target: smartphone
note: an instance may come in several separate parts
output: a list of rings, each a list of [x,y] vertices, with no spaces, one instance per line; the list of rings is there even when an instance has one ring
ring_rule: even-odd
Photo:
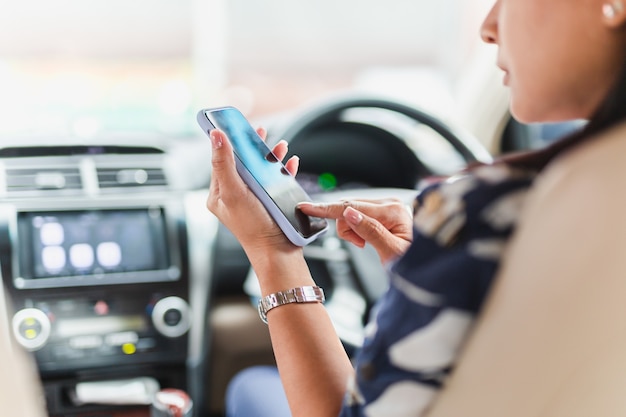
[[[206,134],[210,134],[211,130],[216,128],[224,132],[228,137],[233,146],[237,171],[244,181],[261,202],[289,240],[296,245],[304,246],[313,241],[328,229],[328,224],[326,219],[308,216],[296,207],[297,203],[311,200],[309,196],[297,181],[293,175],[289,173],[281,161],[277,158],[240,111],[232,106],[199,110],[197,118],[199,124]]]

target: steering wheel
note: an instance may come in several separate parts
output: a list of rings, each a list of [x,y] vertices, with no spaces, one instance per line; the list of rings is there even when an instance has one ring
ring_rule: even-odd
[[[342,113],[350,109],[365,108],[380,109],[404,115],[418,123],[431,128],[450,144],[468,163],[478,161],[487,162],[491,160],[490,154],[479,141],[470,134],[457,127],[453,127],[449,123],[445,123],[436,117],[418,108],[400,102],[378,97],[356,97],[350,96],[343,98],[335,98],[307,109],[302,113],[296,116],[288,127],[279,134],[279,138],[285,140],[289,143],[295,142],[298,138],[309,133],[314,130],[339,120]]]
[[[319,162],[334,156],[318,154],[327,145],[335,150],[334,155],[339,161],[334,168],[338,170],[349,164],[348,171],[360,170],[359,176],[368,176],[370,187],[358,187],[351,189],[349,184],[335,191],[325,191],[312,194],[312,199],[320,201],[337,201],[341,199],[360,198],[371,199],[396,198],[410,205],[418,193],[417,186],[418,180],[432,173],[411,148],[395,134],[366,120],[342,119],[345,113],[354,109],[376,109],[398,114],[406,117],[414,124],[426,126],[436,132],[468,163],[477,162],[489,162],[491,158],[488,151],[472,136],[443,122],[436,117],[409,105],[378,97],[348,97],[331,100],[309,108],[295,117],[285,129],[270,136],[286,140],[289,144],[290,153],[304,155],[299,172],[319,172],[324,168],[317,166],[307,166],[307,157],[314,155]],[[368,319],[370,309],[376,301],[387,289],[387,274],[380,262],[376,251],[369,245],[362,249],[338,239],[331,221],[330,230],[315,242],[304,248],[304,254],[316,282],[325,289],[327,296],[326,307],[335,325],[338,334],[348,349],[358,348],[362,342],[364,334],[364,326]],[[365,146],[372,137],[391,151],[392,156],[386,161],[382,155],[376,154],[377,167],[364,165],[363,160],[350,161],[351,148]],[[386,176],[383,167],[391,167],[395,169]]]

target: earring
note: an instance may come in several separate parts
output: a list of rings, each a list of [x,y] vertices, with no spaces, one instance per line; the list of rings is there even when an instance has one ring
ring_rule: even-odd
[[[603,4],[602,8],[602,12],[605,18],[609,19],[613,19],[619,14],[623,12],[624,6],[621,0],[616,0],[611,3],[607,3]]]

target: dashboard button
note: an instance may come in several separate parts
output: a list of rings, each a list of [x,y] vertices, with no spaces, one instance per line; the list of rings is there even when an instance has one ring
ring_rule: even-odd
[[[49,339],[51,330],[51,324],[47,315],[41,310],[34,308],[26,308],[19,311],[13,316],[12,325],[14,335],[18,343],[28,350],[33,351],[37,350],[43,347]]]

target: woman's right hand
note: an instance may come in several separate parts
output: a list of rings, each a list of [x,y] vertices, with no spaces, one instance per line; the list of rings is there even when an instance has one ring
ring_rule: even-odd
[[[364,247],[367,242],[374,247],[383,263],[387,263],[403,254],[411,244],[413,236],[412,222],[413,218],[411,213],[406,204],[396,199],[381,199],[379,200],[349,200],[332,203],[314,203],[304,202],[299,204],[299,208],[306,214],[311,216],[327,218],[336,220],[337,234],[343,239],[359,247]]]

